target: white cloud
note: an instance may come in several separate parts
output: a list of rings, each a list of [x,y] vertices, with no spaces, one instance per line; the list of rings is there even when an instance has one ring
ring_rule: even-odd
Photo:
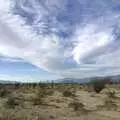
[[[98,26],[94,24],[95,25],[88,25],[84,27],[86,28],[82,28],[82,29],[79,34],[77,30],[77,33],[74,37],[74,38],[76,42],[76,44],[73,50],[73,52],[74,60],[79,64],[84,63],[88,61],[92,58],[92,59],[97,56],[105,53],[106,51],[107,53],[107,47],[108,49],[109,45],[113,43],[114,45],[114,39],[112,33],[112,28],[108,28],[108,30],[105,29],[107,28],[105,28],[101,30],[99,30],[99,26]],[[76,29],[78,30],[80,29]]]
[[[69,13],[70,7],[68,11],[67,6],[69,2],[66,0],[56,0],[52,1],[48,0],[43,1],[35,0],[28,0],[30,1],[22,0],[18,0],[20,1],[15,0],[9,1],[11,0],[1,0],[0,3],[0,55],[7,56],[5,57],[19,58],[29,62],[41,68],[50,72],[56,73],[61,73],[61,75],[74,77],[77,76],[82,77],[98,75],[102,75],[115,74],[119,72],[120,60],[120,50],[119,46],[120,42],[119,38],[119,34],[117,39],[115,34],[114,36],[115,25],[119,24],[120,22],[119,20],[120,16],[119,12],[112,11],[112,6],[107,8],[106,7],[106,1],[99,2],[94,5],[94,2],[90,4],[93,4],[93,9],[87,9],[88,0],[82,3],[81,9],[74,6],[75,12]],[[65,38],[61,35],[66,32],[70,37]],[[116,2],[110,1],[111,5],[113,4],[113,8]],[[101,7],[99,12],[95,5]],[[70,24],[70,19],[75,25]],[[80,11],[82,15],[78,15],[79,11]],[[96,14],[101,16],[94,17]],[[73,2],[82,2],[77,0]],[[60,35],[57,33],[64,32]],[[64,17],[68,14],[67,18]],[[15,4],[17,8],[14,8]],[[68,6],[73,5],[72,3]],[[50,22],[47,21],[50,19]],[[96,13],[94,12],[96,9]],[[13,11],[15,12],[13,15]],[[105,11],[104,13],[101,11]]]
[[[0,62],[4,62],[17,63],[15,62],[19,63],[26,62],[24,60],[16,58],[12,58],[6,57],[1,56],[0,58]]]
[[[18,16],[16,16],[9,14],[5,11],[6,12],[1,13],[0,26],[0,33],[1,37],[0,42],[0,53],[5,56],[11,57],[15,57],[22,58],[31,62],[36,65],[41,67],[46,68],[47,64],[49,64],[52,68],[52,63],[54,67],[54,63],[51,61],[53,61],[58,63],[62,61],[60,60],[62,55],[60,52],[61,47],[59,44],[59,39],[57,36],[50,34],[52,35],[46,36],[37,36],[35,32],[28,26],[24,24],[23,23],[23,28],[20,24],[25,22]],[[49,58],[49,62],[48,60]]]

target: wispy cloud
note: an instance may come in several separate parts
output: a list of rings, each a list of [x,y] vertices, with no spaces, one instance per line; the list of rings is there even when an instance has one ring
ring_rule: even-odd
[[[120,23],[120,2],[116,0],[103,0],[99,1],[93,0],[94,1],[86,0],[83,1],[79,0],[70,0],[72,1],[64,0],[33,0],[0,0],[0,36],[1,34],[0,43],[0,55],[15,58],[22,59],[47,71],[54,73],[59,73],[64,76],[69,76],[76,77],[74,76],[82,77],[100,75],[118,74],[120,65],[120,47],[119,49],[120,41],[120,37],[119,33],[120,29],[119,25]]]

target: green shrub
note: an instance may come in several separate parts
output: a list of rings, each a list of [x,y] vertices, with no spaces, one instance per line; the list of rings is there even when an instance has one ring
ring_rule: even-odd
[[[92,84],[93,88],[96,93],[99,93],[105,88],[106,84],[111,84],[111,80],[109,79],[103,79],[101,80],[94,80],[90,81],[90,84]]]

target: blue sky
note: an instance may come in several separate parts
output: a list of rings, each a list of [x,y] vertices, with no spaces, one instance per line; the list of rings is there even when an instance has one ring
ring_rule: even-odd
[[[50,73],[39,68],[31,64],[20,59],[12,59],[4,57],[2,57],[2,59],[0,61],[0,74],[1,80],[8,80],[21,81],[22,79],[22,82],[31,82],[35,81],[36,82],[50,80],[55,80],[62,77],[59,76],[61,75]]]
[[[1,0],[0,3],[0,79],[12,80],[29,81],[49,80],[53,79],[57,79],[67,77],[80,78],[98,76],[115,75],[120,73],[120,34],[120,1],[118,0],[79,0],[14,0]]]

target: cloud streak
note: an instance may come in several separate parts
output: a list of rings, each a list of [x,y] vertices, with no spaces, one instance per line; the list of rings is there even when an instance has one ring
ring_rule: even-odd
[[[99,1],[93,0],[94,1],[86,0],[83,1],[79,0],[70,0],[72,1],[64,0],[33,0],[10,0],[1,0],[0,9],[0,36],[1,34],[0,43],[0,55],[13,58],[22,59],[47,71],[54,73],[59,73],[64,76],[80,77],[115,74],[119,74],[120,60],[120,47],[119,49],[120,41],[120,33],[119,35],[120,27],[119,28],[120,20],[120,2],[116,0],[103,0]]]

